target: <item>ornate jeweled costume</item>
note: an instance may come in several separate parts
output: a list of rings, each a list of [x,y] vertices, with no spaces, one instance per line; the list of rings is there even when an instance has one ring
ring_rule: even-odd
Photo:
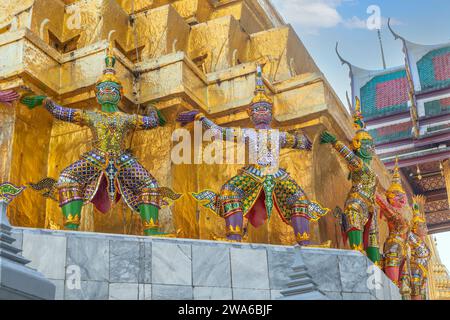
[[[86,111],[61,107],[48,98],[44,102],[45,107],[55,118],[82,126],[89,126],[93,139],[93,149],[83,154],[80,159],[62,171],[56,186],[59,192],[59,200],[61,206],[75,200],[81,200],[85,202],[92,201],[100,212],[107,212],[113,203],[119,200],[121,194],[123,199],[132,210],[137,211],[140,204],[151,204],[159,208],[167,204],[163,197],[167,189],[161,190],[157,182],[137,160],[133,154],[125,148],[125,139],[134,129],[141,130],[148,130],[159,126],[159,121],[156,112],[149,116],[130,115],[118,111],[113,113],[98,111]]]
[[[158,234],[158,209],[167,204],[166,198],[174,200],[180,197],[169,189],[160,187],[155,179],[138,161],[131,151],[127,149],[125,145],[127,136],[136,130],[148,130],[164,125],[165,121],[156,109],[146,116],[128,114],[118,111],[117,105],[122,97],[122,85],[115,75],[114,66],[116,62],[111,45],[105,60],[106,66],[104,73],[97,83],[96,88],[97,101],[102,106],[102,110],[96,111],[79,110],[60,106],[50,99],[42,96],[25,96],[21,102],[32,108],[42,103],[54,118],[81,126],[89,126],[93,139],[93,148],[82,155],[80,159],[62,171],[58,181],[47,178],[36,184],[30,184],[35,190],[47,190],[56,189],[59,194],[59,203],[63,210],[66,228],[77,229],[80,223],[81,213],[81,204],[91,201],[100,212],[107,212],[121,197],[132,210],[141,214],[145,235],[151,235]],[[46,191],[50,197],[52,192]]]
[[[219,193],[209,190],[191,194],[204,206],[226,219],[227,237],[230,240],[242,241],[243,223],[244,218],[256,227],[262,226],[271,216],[275,206],[284,222],[293,226],[297,241],[303,245],[309,244],[310,235],[309,228],[309,221],[318,219],[328,213],[329,209],[322,208],[318,203],[309,200],[302,188],[296,183],[284,169],[278,167],[281,148],[286,148],[302,150],[311,150],[311,143],[307,137],[301,133],[280,132],[270,128],[273,102],[266,94],[262,76],[262,70],[258,65],[256,89],[249,113],[256,129],[223,128],[217,125],[202,114],[197,112],[184,113],[179,116],[179,122],[186,123],[195,119],[201,121],[204,128],[211,130],[214,136],[232,141],[236,138],[244,142],[249,148],[250,164],[239,170],[238,174],[225,183]]]
[[[5,183],[0,183],[0,201],[9,204],[13,199],[21,194],[25,188],[26,187],[20,186],[16,186],[13,184],[9,182],[3,182]]]
[[[346,223],[346,231],[352,229],[363,230],[369,220],[369,218],[373,213],[373,200],[375,195],[376,185],[376,176],[373,170],[359,158],[341,141],[337,141],[331,145],[347,162],[351,177],[352,185],[351,189],[345,203],[344,208]]]
[[[428,275],[428,263],[431,256],[431,252],[426,243],[425,238],[428,232],[423,207],[425,200],[423,196],[415,196],[414,201],[412,229],[408,236],[407,242],[411,252],[410,263],[410,278],[411,298],[415,300],[421,300],[426,298],[426,291]]]
[[[373,262],[379,263],[379,248],[377,219],[375,207],[375,195],[377,183],[376,175],[370,164],[373,152],[373,142],[372,138],[365,129],[365,125],[360,110],[359,98],[357,102],[354,114],[354,125],[357,132],[352,142],[353,151],[346,144],[338,140],[331,134],[327,132],[322,133],[321,143],[330,143],[342,158],[346,160],[350,174],[349,179],[351,179],[352,186],[345,202],[342,218],[342,223],[344,235],[349,238],[350,246],[353,250],[363,251],[364,248]]]
[[[290,176],[288,172],[281,168],[274,174],[266,175],[261,170],[261,168],[255,165],[248,165],[239,170],[238,174],[224,184],[219,194],[209,190],[198,193],[193,193],[193,196],[207,208],[213,211],[224,218],[229,217],[236,213],[241,212],[254,226],[258,227],[268,218],[270,219],[274,206],[279,210],[282,220],[289,224],[293,216],[302,216],[310,220],[317,221],[328,212],[328,209],[324,209],[317,203],[308,199],[305,193],[302,189]],[[305,241],[309,239],[309,230],[303,230],[302,234],[295,234],[298,238],[303,236]],[[264,205],[265,211],[264,215],[260,216],[261,210],[258,214],[256,211],[261,209],[261,205]]]
[[[387,219],[389,230],[389,234],[384,244],[383,257],[383,262],[384,270],[388,277],[399,287],[401,283],[402,271],[406,262],[408,252],[406,242],[410,228],[408,219],[410,209],[407,203],[406,195],[401,183],[401,177],[399,172],[398,163],[396,162],[391,186],[386,192],[386,201],[379,196],[375,199],[380,207],[382,215]]]

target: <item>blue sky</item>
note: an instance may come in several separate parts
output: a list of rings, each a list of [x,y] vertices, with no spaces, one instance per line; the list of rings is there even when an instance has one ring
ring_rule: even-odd
[[[366,20],[370,17],[366,9],[373,4],[379,7],[383,23],[382,36],[386,59],[387,67],[402,65],[404,57],[402,51],[402,45],[400,40],[395,40],[386,25],[387,18],[392,18],[392,26],[396,32],[413,42],[427,44],[450,42],[450,1],[446,0],[346,0],[271,0],[287,22],[292,25],[324,74],[340,97],[345,99],[345,91],[350,90],[348,74],[348,67],[341,65],[334,51],[335,43],[339,41],[340,51],[344,58],[356,65],[368,69],[383,69],[377,32],[366,29]]]
[[[386,25],[387,18],[391,18],[393,29],[399,34],[412,42],[424,44],[434,44],[446,42],[450,42],[450,1],[446,0],[303,0],[271,0],[287,22],[292,25],[321,70],[325,75],[341,99],[345,102],[345,92],[350,90],[350,83],[347,66],[342,66],[334,51],[335,43],[339,42],[340,51],[344,58],[355,65],[367,69],[382,69],[382,62],[377,32],[369,30],[366,22],[370,15],[366,10],[372,5],[379,6],[382,25],[381,31],[387,67],[392,67],[404,64],[401,40],[395,40]],[[450,271],[450,233],[436,235],[439,252],[442,260]]]

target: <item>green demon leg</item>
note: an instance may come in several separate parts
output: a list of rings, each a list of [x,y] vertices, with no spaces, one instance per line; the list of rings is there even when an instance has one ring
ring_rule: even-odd
[[[82,200],[76,200],[68,203],[62,206],[62,210],[64,217],[64,225],[67,230],[78,230],[80,223],[81,217],[81,213],[83,202]]]
[[[159,209],[155,206],[150,204],[141,204],[139,207],[140,215],[142,220],[144,232],[144,236],[148,236],[165,235],[165,233],[160,232],[159,229],[159,217],[158,213]]]
[[[368,241],[366,251],[368,258],[377,266],[381,267],[381,258],[379,248],[379,231],[377,217],[376,212],[372,207],[371,209],[369,230],[368,233]]]
[[[367,247],[366,252],[369,259],[375,264],[379,266],[380,260],[380,255],[379,248],[375,247]]]
[[[356,250],[362,252],[363,252],[363,232],[359,230],[352,230],[348,232],[348,236],[350,247],[352,250]]]

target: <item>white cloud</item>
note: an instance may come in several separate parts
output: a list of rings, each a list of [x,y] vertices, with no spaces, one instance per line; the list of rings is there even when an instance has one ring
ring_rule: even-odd
[[[343,24],[346,28],[353,29],[363,29],[367,28],[367,21],[359,18],[360,17],[354,16],[353,17],[344,21],[343,20]]]
[[[287,23],[290,23],[300,28],[304,33],[313,34],[317,34],[320,29],[327,28],[331,28],[339,26],[343,26],[350,29],[366,29],[368,16],[361,18],[356,16],[346,19],[344,19],[337,9],[344,3],[354,3],[354,0],[271,0],[277,9],[281,12]],[[395,19],[391,19],[391,25],[399,25],[402,23]],[[381,19],[383,26],[387,25],[387,18],[382,17]]]
[[[271,0],[284,17],[287,22],[298,26],[308,33],[316,33],[318,29],[335,27],[343,21],[342,17],[336,9],[342,2],[342,0]]]
[[[344,20],[342,23],[343,26],[350,29],[366,29],[367,27],[367,20],[359,18],[360,17],[354,16],[352,18]],[[395,19],[391,19],[391,26],[402,25],[400,21]],[[387,26],[388,20],[388,18],[382,17],[381,20],[382,27],[383,27]]]

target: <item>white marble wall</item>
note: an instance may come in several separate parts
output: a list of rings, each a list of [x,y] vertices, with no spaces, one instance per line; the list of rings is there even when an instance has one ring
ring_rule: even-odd
[[[14,232],[17,239],[15,244],[23,250],[23,255],[32,261],[30,266],[37,269],[54,282],[57,288],[56,299],[131,299],[135,300],[158,299],[221,299],[226,300],[237,299],[266,300],[279,298],[281,290],[286,288],[295,254],[302,254],[311,276],[321,290],[331,299],[347,300],[360,299],[400,299],[398,290],[381,272],[373,285],[368,285],[373,267],[367,258],[356,252],[337,250],[311,249],[297,249],[293,247],[215,242],[184,239],[165,239],[90,233],[17,228]],[[79,289],[74,284],[78,279]]]

